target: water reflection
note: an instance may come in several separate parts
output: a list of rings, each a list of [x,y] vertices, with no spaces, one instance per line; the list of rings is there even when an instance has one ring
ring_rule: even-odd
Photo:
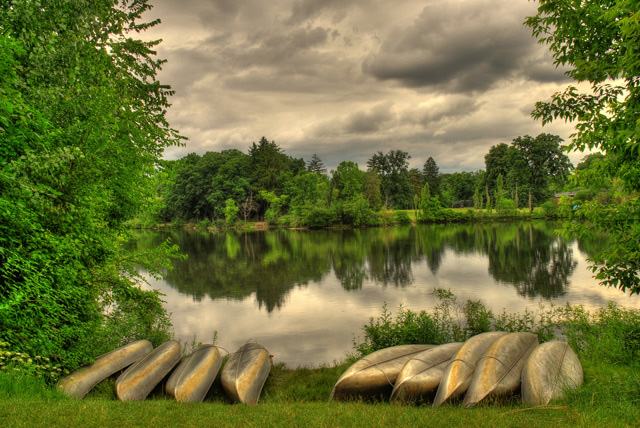
[[[425,262],[433,275],[437,275],[447,248],[459,255],[472,254],[485,256],[488,261],[488,272],[498,282],[511,285],[524,297],[552,299],[564,294],[569,284],[569,278],[576,266],[572,251],[564,240],[554,234],[555,224],[542,223],[445,225],[334,231],[300,231],[284,230],[213,233],[206,231],[180,231],[141,233],[135,242],[139,249],[151,248],[169,237],[188,255],[188,260],[175,262],[174,269],[167,274],[165,281],[181,293],[192,296],[195,301],[200,301],[206,296],[212,299],[244,299],[254,293],[259,306],[269,312],[282,308],[290,289],[320,281],[332,272],[339,281],[345,291],[361,291],[365,280],[384,286],[405,287],[414,283],[412,264]]]
[[[304,231],[284,230],[218,233],[199,231],[142,232],[131,245],[141,250],[155,247],[169,237],[188,255],[188,260],[174,262],[175,268],[161,281],[151,280],[152,286],[165,294],[166,308],[170,312],[177,339],[189,342],[196,336],[198,340],[210,340],[212,331],[218,331],[222,347],[234,350],[248,340],[256,340],[276,354],[278,360],[293,366],[300,364],[320,364],[342,358],[351,349],[353,340],[370,317],[379,315],[384,302],[394,311],[400,303],[412,310],[432,309],[438,301],[430,292],[437,287],[450,289],[461,301],[480,298],[493,312],[518,312],[545,302],[583,304],[588,308],[600,306],[613,299],[626,305],[640,306],[640,300],[598,285],[587,268],[586,257],[599,249],[594,244],[564,241],[553,232],[560,225],[542,223],[443,225],[334,231]]]

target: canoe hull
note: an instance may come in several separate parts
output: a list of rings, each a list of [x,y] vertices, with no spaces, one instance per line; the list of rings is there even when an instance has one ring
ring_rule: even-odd
[[[409,402],[424,401],[429,395],[433,396],[439,385],[445,369],[454,354],[462,347],[463,343],[455,342],[434,347],[419,353],[412,358],[404,365],[397,378],[390,399],[393,402]]]
[[[165,388],[167,393],[175,398],[178,402],[202,402],[214,381],[222,363],[222,356],[219,350],[216,346],[209,344],[202,344],[193,353],[182,361],[171,374],[168,380]]]
[[[257,404],[262,390],[271,368],[271,356],[267,349],[261,345],[254,343],[247,343],[241,347],[232,355],[224,366],[221,372],[221,382],[224,390],[229,398],[234,402],[245,404]]]
[[[522,386],[521,391],[523,403],[533,405],[546,405],[552,400],[561,399],[564,395],[564,391],[569,388],[576,388],[583,384],[583,370],[577,355],[566,342],[553,341],[541,344],[531,354],[522,371]]]
[[[449,399],[465,393],[469,386],[478,361],[496,340],[508,334],[505,332],[488,332],[474,336],[467,340],[456,354],[452,358],[445,370],[432,405],[437,407]]]
[[[495,341],[478,363],[471,382],[463,402],[464,407],[472,407],[485,398],[489,396],[503,395],[515,392],[521,385],[521,373],[526,361],[532,352],[538,345],[538,339],[535,334],[524,332],[515,332],[502,337]]]
[[[177,341],[171,340],[160,345],[144,358],[131,366],[116,379],[116,394],[121,401],[135,401],[144,400],[146,397],[175,366],[180,361],[182,354],[182,350],[180,345]]]
[[[153,350],[152,344],[146,340],[140,340],[128,344],[100,356],[96,358],[94,363],[85,367],[79,369],[70,374],[59,381],[57,388],[68,396],[80,399],[84,397],[92,388],[103,380],[143,358]]]
[[[394,383],[406,362],[421,352],[435,347],[435,345],[418,344],[416,345],[403,345],[395,346],[376,351],[359,360],[347,369],[335,384],[329,400],[347,400],[351,399],[387,397],[392,393]]]

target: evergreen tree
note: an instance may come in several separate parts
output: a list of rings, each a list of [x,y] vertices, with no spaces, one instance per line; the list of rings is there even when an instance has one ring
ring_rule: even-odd
[[[429,157],[426,161],[423,167],[423,174],[425,178],[425,182],[429,185],[430,194],[435,196],[440,194],[440,179],[439,168],[433,158]]]
[[[307,163],[307,171],[319,174],[326,174],[327,170],[320,158],[314,153],[311,160]]]

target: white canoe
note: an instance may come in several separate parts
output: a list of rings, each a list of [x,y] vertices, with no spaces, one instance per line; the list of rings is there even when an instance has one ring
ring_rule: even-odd
[[[171,374],[166,384],[165,388],[166,392],[180,402],[202,402],[207,393],[214,381],[222,363],[222,356],[218,348],[211,344],[202,344],[190,355],[181,362]]]
[[[143,358],[152,351],[153,347],[149,341],[145,340],[140,340],[128,344],[100,356],[96,358],[94,363],[76,370],[59,381],[57,388],[68,396],[81,399],[96,385],[108,377]]]
[[[422,401],[429,395],[433,395],[437,389],[439,385],[445,369],[452,357],[462,347],[463,343],[455,342],[444,344],[421,352],[405,363],[396,380],[390,399],[391,401],[406,402],[411,402]]]
[[[445,402],[446,400],[465,393],[469,386],[478,361],[496,340],[508,334],[505,332],[487,332],[469,338],[452,358],[445,370],[432,405],[436,407]]]
[[[463,403],[464,407],[472,407],[488,396],[504,395],[514,392],[521,386],[521,373],[525,363],[534,349],[538,346],[538,339],[535,334],[524,332],[515,332],[502,337],[495,341],[478,363],[465,397]]]
[[[395,382],[403,366],[418,353],[434,347],[436,345],[415,344],[413,345],[403,345],[395,346],[376,351],[360,359],[346,370],[336,383],[331,393],[329,400],[347,400],[355,398],[367,398],[388,397],[391,393]]]
[[[272,363],[270,354],[264,346],[254,343],[247,343],[238,349],[229,359],[224,366],[221,372],[221,383],[227,395],[232,401],[245,404],[257,404],[262,390],[271,368]]]
[[[533,405],[546,405],[552,400],[561,399],[564,395],[564,390],[576,388],[583,384],[583,369],[577,356],[568,343],[556,341],[541,344],[532,352],[523,369],[521,391],[523,403]]]
[[[137,400],[144,400],[146,397],[175,366],[180,361],[182,354],[182,350],[180,345],[177,341],[171,340],[162,344],[155,349],[144,358],[131,366],[117,378],[115,386],[117,395],[121,401]]]

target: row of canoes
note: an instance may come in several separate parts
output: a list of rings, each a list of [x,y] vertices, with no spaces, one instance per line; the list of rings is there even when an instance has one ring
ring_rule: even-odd
[[[448,400],[463,396],[463,405],[470,407],[491,396],[510,394],[520,389],[523,402],[534,405],[545,404],[562,397],[565,389],[578,387],[583,381],[582,367],[576,355],[567,343],[555,341],[539,344],[536,335],[529,333],[488,332],[473,337],[462,343],[450,343],[442,345],[404,345],[387,348],[373,353],[361,359],[348,368],[338,380],[331,394],[330,400],[364,399],[386,397],[398,402],[432,401],[436,407]],[[222,355],[216,345],[202,344],[193,353],[181,361],[183,351],[177,341],[168,341],[153,349],[150,342],[143,340],[131,343],[99,357],[91,365],[75,371],[60,381],[58,387],[69,396],[81,398],[102,380],[126,368],[115,381],[116,393],[120,400],[143,400],[164,379],[166,392],[180,402],[201,402],[204,398],[220,371],[221,384],[228,397],[234,402],[256,404],[272,365],[270,353],[260,344],[247,343],[231,356],[222,369]]]
[[[149,394],[168,375],[165,387],[166,392],[180,402],[201,402],[204,398],[220,371],[220,377],[223,389],[229,398],[234,402],[249,404],[257,403],[263,387],[272,366],[271,355],[262,345],[248,342],[231,355],[221,371],[223,356],[216,346],[209,344],[202,344],[193,353],[182,360],[182,349],[179,343],[172,340],[164,343],[154,349],[150,342],[141,340],[129,344],[96,358],[95,362],[68,375],[58,383],[58,388],[71,397],[82,398],[97,384],[108,377],[126,368],[116,379],[115,385],[117,397],[122,401],[135,400],[144,400]]]
[[[379,350],[359,360],[346,370],[337,382],[329,400],[365,399],[386,397],[399,402],[432,402],[435,407],[449,400],[463,397],[463,406],[471,407],[488,397],[510,394],[520,391],[524,404],[545,405],[552,400],[561,398],[566,390],[581,385],[583,381],[582,367],[576,355],[567,343],[555,341],[539,344],[536,335],[529,333],[488,332],[473,337],[462,343],[451,343],[443,345],[402,345]]]

